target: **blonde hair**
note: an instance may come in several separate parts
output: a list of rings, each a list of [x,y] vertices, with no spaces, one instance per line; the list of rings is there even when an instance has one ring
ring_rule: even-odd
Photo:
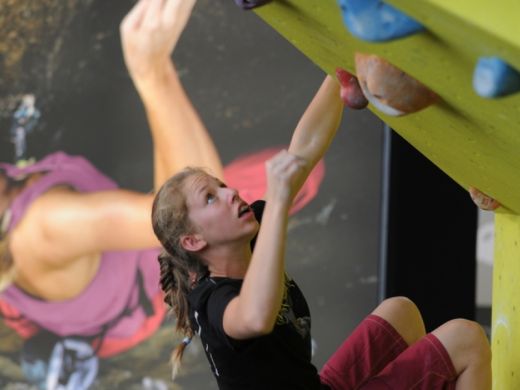
[[[158,259],[160,267],[160,284],[165,296],[164,300],[172,309],[176,318],[176,331],[186,337],[174,350],[171,357],[172,369],[172,380],[177,375],[185,348],[190,343],[193,333],[189,317],[189,305],[187,295],[193,288],[200,276],[208,273],[207,266],[194,254],[185,250],[180,243],[180,237],[193,231],[193,227],[188,215],[188,209],[185,192],[185,181],[191,176],[208,176],[207,172],[202,169],[189,167],[181,171],[166,181],[156,195],[152,206],[152,223],[155,234],[163,246],[163,252]]]

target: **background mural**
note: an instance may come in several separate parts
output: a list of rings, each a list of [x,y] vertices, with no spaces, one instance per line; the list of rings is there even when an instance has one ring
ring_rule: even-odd
[[[8,38],[0,42],[0,161],[11,161],[14,153],[10,132],[14,112],[25,94],[33,94],[40,114],[37,124],[27,138],[27,154],[38,158],[58,150],[84,155],[98,168],[125,187],[146,192],[152,188],[152,149],[143,109],[124,66],[119,39],[119,23],[134,2],[125,0],[49,1],[34,3],[27,1],[6,1],[0,12],[0,33]],[[290,220],[288,259],[289,271],[306,293],[313,316],[313,334],[315,342],[315,363],[320,367],[338,343],[377,303],[377,276],[382,123],[368,112],[348,111],[344,115],[343,125],[327,156],[325,178],[316,198]],[[287,144],[296,122],[323,78],[321,71],[253,14],[242,11],[231,2],[200,0],[174,57],[184,85],[210,131],[224,162],[228,163],[240,155],[267,147]],[[179,388],[194,389],[216,388],[197,340],[187,349],[184,369],[176,384],[170,383],[168,359],[176,340],[172,331],[174,319],[169,318],[154,336],[127,352],[108,359],[102,359],[94,388],[155,389]],[[20,354],[24,341],[2,323],[0,327],[0,387],[5,388],[30,388],[20,368]]]

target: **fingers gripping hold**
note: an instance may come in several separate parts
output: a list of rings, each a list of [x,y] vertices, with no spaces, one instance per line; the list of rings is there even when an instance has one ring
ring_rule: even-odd
[[[286,151],[282,150],[270,160],[266,162],[266,170],[268,186],[267,193],[268,200],[281,201],[286,203],[288,207],[301,187],[307,176],[307,164],[305,160]]]

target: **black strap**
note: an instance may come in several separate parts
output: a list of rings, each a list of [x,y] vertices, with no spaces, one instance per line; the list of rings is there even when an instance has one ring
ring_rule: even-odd
[[[90,336],[76,335],[70,335],[62,338],[74,338],[86,340],[95,345],[93,355],[97,354],[108,331],[118,324],[123,318],[132,315],[140,306],[147,317],[153,316],[155,312],[152,302],[146,293],[144,286],[144,278],[141,269],[137,266],[136,279],[138,290],[138,299],[135,305],[131,306],[130,301],[132,297],[132,293],[129,297],[128,301],[124,308],[118,315],[108,322],[102,325],[100,331],[96,334]],[[0,317],[12,321],[20,321],[27,320],[33,322],[22,314],[16,317],[6,315],[0,311]],[[39,328],[51,333],[54,333],[49,331],[37,324]],[[88,360],[92,356],[87,356],[81,360]]]
[[[136,274],[136,280],[138,287],[138,300],[134,306],[130,306],[130,302],[131,296],[130,296],[126,306],[117,316],[108,322],[101,326],[101,331],[96,335],[87,337],[92,343],[96,345],[93,352],[93,355],[97,354],[108,331],[118,324],[124,317],[132,315],[140,306],[147,317],[150,317],[154,315],[154,310],[153,305],[144,288],[144,279],[140,268],[138,266]],[[81,338],[87,338],[84,336],[77,336]],[[82,359],[86,360],[88,357]]]
[[[143,310],[146,316],[146,317],[150,317],[154,315],[154,309],[153,304],[150,299],[146,293],[144,286],[144,279],[140,268],[138,268],[136,277],[139,290],[139,294],[138,303],[140,303]]]

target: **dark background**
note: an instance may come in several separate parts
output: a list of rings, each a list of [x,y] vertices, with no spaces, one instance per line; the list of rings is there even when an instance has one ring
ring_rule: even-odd
[[[35,93],[42,116],[38,127],[29,138],[29,153],[37,158],[56,150],[85,156],[124,187],[145,191],[152,187],[151,142],[141,104],[124,67],[119,40],[118,24],[134,2],[125,0],[56,1],[47,0],[34,7],[29,1],[7,2],[1,31],[17,31],[18,43],[5,41],[1,47],[0,122],[0,160],[11,160],[13,149],[8,137],[10,116],[19,96],[24,93]],[[377,304],[380,218],[382,123],[368,111],[356,112],[346,109],[339,133],[326,157],[326,175],[318,196],[290,220],[287,267],[306,295],[313,317],[313,336],[316,343],[315,363],[319,368],[352,329]],[[231,1],[199,0],[174,57],[184,85],[210,131],[225,163],[244,153],[275,145],[286,145],[297,122],[324,77],[323,72],[251,12],[244,12]],[[97,388],[176,388],[169,379],[168,356],[174,344],[173,323],[170,319],[154,337],[131,351],[109,360],[102,360]],[[187,350],[184,369],[177,383],[184,389],[205,389],[216,388],[200,345],[195,341]],[[5,387],[24,382],[16,362],[21,342],[5,328],[0,334],[0,381]],[[14,48],[23,52],[18,61],[11,59]],[[32,10],[28,15],[21,12],[23,8]],[[35,20],[45,21],[35,26]]]

